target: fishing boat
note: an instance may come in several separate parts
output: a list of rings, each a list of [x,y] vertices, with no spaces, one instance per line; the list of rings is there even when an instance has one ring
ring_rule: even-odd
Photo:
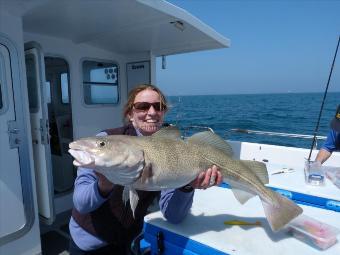
[[[72,159],[68,152],[68,142],[81,137],[90,136],[104,129],[122,125],[122,108],[127,99],[128,90],[141,83],[156,83],[156,58],[162,58],[163,65],[167,56],[205,50],[219,50],[229,47],[231,41],[186,11],[165,1],[132,0],[82,1],[54,0],[18,1],[0,0],[0,134],[1,139],[0,170],[0,254],[67,254],[68,238],[68,222],[72,205],[72,191],[76,170],[72,164]],[[296,184],[286,187],[287,179],[273,178],[270,184],[283,192],[310,193],[326,198],[333,211],[339,209],[339,191],[329,184],[323,189],[314,189],[297,180],[303,176],[303,166],[308,153],[307,149],[231,141],[235,158],[256,160],[266,162],[270,173],[285,168],[293,168],[297,170],[290,175],[275,175],[296,180]],[[335,153],[326,165],[333,166],[340,161],[340,153]]]

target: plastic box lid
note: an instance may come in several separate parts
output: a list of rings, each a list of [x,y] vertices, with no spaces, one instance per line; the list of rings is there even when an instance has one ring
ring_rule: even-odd
[[[340,168],[336,168],[329,167],[325,168],[325,174],[330,181],[336,186],[340,189]]]
[[[297,238],[322,250],[329,248],[337,242],[337,236],[340,232],[340,230],[326,223],[317,220],[313,218],[303,214],[298,217],[289,223],[287,227],[290,232]]]

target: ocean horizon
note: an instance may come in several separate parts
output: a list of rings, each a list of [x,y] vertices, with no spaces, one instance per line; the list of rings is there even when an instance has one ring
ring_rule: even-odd
[[[212,94],[204,94],[206,93],[198,94],[180,94],[176,95],[176,94],[171,95],[167,95],[167,97],[189,96],[227,96],[246,95],[266,95],[271,94],[269,95],[284,94],[322,94],[323,97],[324,93],[324,92],[320,91],[322,92],[271,92],[263,93],[265,92],[255,93],[230,93],[222,94],[224,93]],[[326,94],[339,94],[340,92],[340,91],[331,91]]]
[[[219,135],[225,139],[286,146],[307,148],[311,147],[312,139],[293,138],[250,134],[233,132],[231,129],[242,129],[260,131],[307,135],[313,135],[316,127],[324,94],[323,92],[291,93],[242,94],[214,95],[194,95],[168,96],[170,109],[166,116],[165,121],[176,125],[183,129],[192,126],[197,126],[210,127]],[[337,105],[340,104],[340,92],[329,92],[326,97],[317,133],[318,136],[326,136],[329,130],[329,124],[335,113]],[[323,141],[318,141],[318,149],[321,145]],[[189,135],[197,131],[185,133]]]

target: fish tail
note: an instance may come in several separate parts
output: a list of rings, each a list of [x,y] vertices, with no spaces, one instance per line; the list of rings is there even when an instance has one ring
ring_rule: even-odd
[[[277,202],[273,203],[269,203],[264,200],[261,200],[263,205],[265,214],[268,221],[273,231],[277,231],[282,228],[288,223],[302,213],[303,209],[294,203],[294,202],[287,198],[273,191],[270,192],[272,192],[271,197]]]

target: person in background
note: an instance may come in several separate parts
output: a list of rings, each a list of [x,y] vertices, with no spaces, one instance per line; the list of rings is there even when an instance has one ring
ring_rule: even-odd
[[[133,218],[129,203],[122,202],[123,186],[113,184],[103,175],[91,169],[78,168],[73,197],[74,206],[69,225],[71,238],[69,250],[71,255],[88,254],[117,254],[121,255],[130,254],[130,246],[132,241],[142,230],[143,220],[148,208],[155,198],[160,195],[159,206],[165,218],[172,223],[178,223],[184,219],[192,205],[195,189],[205,189],[222,182],[222,177],[219,170],[215,165],[200,173],[198,177],[188,185],[181,188],[165,190],[161,192],[138,191],[139,201]],[[168,108],[166,100],[162,92],[156,87],[152,85],[139,85],[130,92],[123,114],[127,124],[119,128],[105,130],[98,134],[100,136],[118,134],[137,136],[150,136],[162,127],[164,116]]]
[[[331,156],[332,152],[336,151],[340,151],[340,105],[338,105],[337,110],[335,116],[331,122],[330,127],[331,125],[331,129],[328,134],[327,138],[325,142],[322,146],[317,155],[315,161],[320,163],[321,164],[323,163]]]

